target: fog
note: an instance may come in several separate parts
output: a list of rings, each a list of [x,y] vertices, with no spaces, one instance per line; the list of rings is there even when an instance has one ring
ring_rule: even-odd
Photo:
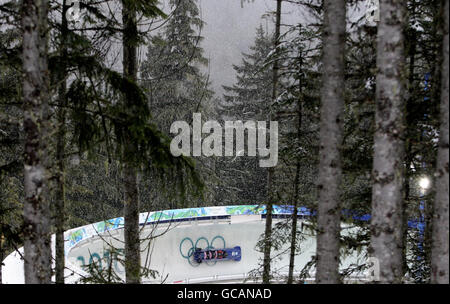
[[[241,7],[241,0],[199,0],[202,18],[207,23],[202,32],[204,39],[202,46],[205,51],[205,57],[210,59],[209,71],[213,89],[216,93],[217,97],[221,97],[223,93],[222,85],[232,85],[235,80],[235,75],[232,64],[240,64],[242,57],[242,52],[248,52],[255,39],[256,28],[262,25],[267,30],[273,30],[273,17],[266,14],[275,11],[276,7],[276,0],[256,0],[253,2],[245,2]],[[300,18],[301,14],[297,8],[288,3],[284,3],[282,22],[284,24],[293,24]]]

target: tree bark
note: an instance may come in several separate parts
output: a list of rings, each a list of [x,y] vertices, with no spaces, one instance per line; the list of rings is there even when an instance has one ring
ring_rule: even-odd
[[[432,242],[431,265],[432,269],[431,278],[431,282],[437,284],[449,284],[449,1],[445,0],[444,17],[444,29],[442,74],[441,107],[440,119],[441,123],[440,130],[440,138],[438,150],[436,173],[436,195],[434,203],[432,225]]]
[[[271,276],[270,271],[271,267],[272,227],[272,217],[274,201],[275,200],[273,190],[274,192],[273,181],[275,171],[273,166],[268,169],[267,184],[267,191],[268,199],[266,209],[266,221],[264,239],[263,268],[263,284],[270,284],[270,280]],[[279,66],[278,58],[280,39],[281,18],[282,0],[277,0],[276,20],[274,41],[275,53],[275,58],[273,68],[273,77],[272,98],[271,103],[276,101],[278,96]],[[269,109],[269,120],[272,120],[272,107],[270,104]]]
[[[125,193],[124,213],[125,225],[125,260],[126,282],[128,284],[138,284],[142,281],[140,277],[141,271],[141,267],[139,227],[139,201],[138,197],[137,174],[135,168],[126,164],[123,167],[123,174]]]
[[[340,225],[340,186],[342,174],[340,149],[342,144],[344,95],[345,46],[346,26],[346,0],[324,0],[323,58],[323,69],[321,98],[320,153],[318,188],[319,194],[318,218],[317,253],[317,264],[316,283],[321,284],[336,284],[340,282],[339,269]]]
[[[293,284],[293,278],[295,262],[295,257],[297,242],[296,243],[297,232],[298,210],[298,206],[299,194],[298,196],[299,189],[300,177],[301,171],[300,173],[301,166],[300,159],[297,159],[295,176],[294,183],[294,204],[292,220],[291,235],[291,240],[290,257],[288,277],[287,284]],[[298,119],[297,130],[297,143],[300,144],[301,139],[302,117],[302,102],[301,98],[302,90],[302,81],[301,78],[299,82],[300,96],[298,101],[297,112]],[[299,65],[302,66],[302,64]]]
[[[24,153],[24,187],[25,191],[24,212],[24,261],[25,283],[30,284],[51,283],[51,245],[50,241],[51,225],[48,191],[48,153],[47,149],[49,122],[48,98],[49,86],[49,76],[47,58],[47,22],[48,0],[24,0],[22,4],[23,56],[23,95],[24,117],[25,146]]]
[[[139,284],[141,281],[141,269],[139,225],[139,201],[137,175],[137,169],[130,163],[124,162],[123,167],[124,193],[125,198],[124,207],[125,235],[125,262],[126,284]],[[124,76],[135,82],[137,81],[137,39],[138,33],[136,17],[136,11],[132,6],[130,1],[122,1],[123,6],[122,17],[124,29],[123,36],[123,58]],[[132,153],[134,146],[134,142],[128,141],[125,145],[126,153]],[[126,104],[133,104],[133,100],[126,100]]]
[[[64,276],[65,263],[64,244],[65,205],[65,156],[65,147],[66,125],[65,125],[67,101],[66,94],[67,89],[66,80],[67,66],[66,62],[67,52],[67,45],[68,25],[66,15],[68,8],[65,0],[63,0],[62,7],[62,18],[60,48],[61,64],[59,81],[61,81],[58,91],[59,107],[57,112],[58,128],[57,138],[56,159],[57,167],[56,178],[55,201],[55,224],[56,228],[55,243],[55,279],[57,284],[64,284],[65,281]]]
[[[402,0],[380,0],[380,12],[381,18],[378,31],[377,62],[378,70],[376,96],[376,113],[375,124],[373,178],[372,201],[371,240],[369,251],[370,255],[378,259],[380,267],[380,283],[400,283],[403,275],[402,263],[403,233],[402,221],[403,193],[403,173],[405,121],[404,108],[405,82],[404,78],[405,56],[403,32],[406,18],[406,2]]]

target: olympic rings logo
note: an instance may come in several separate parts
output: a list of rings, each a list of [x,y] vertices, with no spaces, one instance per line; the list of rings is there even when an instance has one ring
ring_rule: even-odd
[[[221,235],[217,235],[209,242],[206,237],[200,237],[194,242],[191,238],[187,237],[180,242],[179,249],[181,256],[187,260],[192,267],[198,267],[200,264],[193,261],[193,256],[196,249],[200,248],[204,250],[210,250],[218,248],[226,248],[226,244],[225,240]],[[209,266],[214,266],[218,261],[205,261],[204,263]]]

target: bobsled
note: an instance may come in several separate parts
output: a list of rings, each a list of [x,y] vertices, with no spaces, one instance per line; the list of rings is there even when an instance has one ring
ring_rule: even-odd
[[[226,260],[241,261],[241,246],[237,246],[233,248],[215,249],[207,249],[203,250],[200,248],[196,248],[193,255],[194,261],[200,264],[204,261],[228,261]]]

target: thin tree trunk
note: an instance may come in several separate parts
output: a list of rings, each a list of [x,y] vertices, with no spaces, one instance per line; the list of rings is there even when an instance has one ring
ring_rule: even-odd
[[[64,161],[65,141],[66,130],[65,127],[65,121],[66,112],[64,109],[65,105],[61,105],[62,107],[57,112],[59,128],[57,138],[57,147],[56,156],[57,166],[56,183],[57,183],[55,191],[55,225],[56,229],[55,240],[55,278],[57,284],[64,284],[65,254],[64,245],[64,227],[66,214],[65,211],[65,165]]]
[[[405,177],[404,182],[405,182],[404,187],[404,196],[402,208],[402,230],[403,228],[402,235],[402,267],[403,275],[405,275],[408,271],[407,246],[408,242],[408,215],[407,211],[409,202],[411,198],[411,190],[410,179],[412,175],[412,172],[410,168],[411,160],[409,156],[411,153],[411,144],[408,136],[407,140],[406,147]]]
[[[139,231],[140,233],[139,224],[139,204],[138,195],[137,176],[136,169],[126,164],[123,167],[123,171],[125,194],[124,216],[125,220],[125,260],[126,282],[128,284],[139,284],[141,281],[140,275],[141,271],[140,242]]]
[[[0,286],[2,283],[2,265],[4,257],[3,246],[3,234],[0,230]],[[0,225],[2,225],[2,219],[0,216]]]
[[[295,257],[297,242],[296,243],[297,232],[298,210],[298,201],[299,197],[298,192],[299,192],[300,174],[300,170],[301,166],[300,159],[297,159],[296,170],[294,184],[294,204],[292,221],[291,236],[291,241],[289,269],[287,284],[293,284],[293,277],[295,262]],[[301,145],[300,144],[301,137],[302,119],[302,102],[301,98],[302,90],[302,81],[300,78],[300,85],[299,83],[300,92],[300,96],[298,101],[297,114],[298,118],[297,133],[297,144]],[[299,65],[302,66],[302,64]]]
[[[320,155],[318,188],[319,194],[317,250],[317,264],[316,283],[321,284],[336,284],[340,282],[339,269],[340,225],[340,186],[342,173],[340,148],[342,144],[342,131],[344,99],[345,42],[346,28],[346,0],[324,0],[323,58],[323,80],[321,98]]]
[[[440,139],[438,151],[436,174],[436,197],[434,202],[433,219],[433,223],[431,263],[432,267],[431,282],[438,284],[449,284],[449,1],[445,0],[444,17],[444,29],[442,79],[440,130]]]
[[[369,254],[379,260],[380,269],[380,283],[400,283],[403,275],[402,263],[403,231],[402,212],[403,202],[403,177],[404,143],[403,139],[405,131],[404,99],[405,91],[404,71],[405,63],[403,30],[405,25],[406,13],[406,2],[402,0],[380,0],[380,12],[381,18],[378,31],[377,64],[378,68],[376,98],[376,127],[374,141],[374,152],[372,204],[371,239]]]
[[[268,169],[267,184],[267,191],[268,199],[266,209],[267,210],[266,217],[266,221],[264,239],[263,274],[263,284],[270,284],[271,255],[272,239],[272,220],[273,206],[275,198],[274,195],[273,182],[275,170],[272,166]],[[271,103],[276,101],[278,95],[279,65],[278,58],[280,38],[281,18],[282,0],[277,0],[276,20],[274,42],[275,50],[275,58],[273,68],[273,79],[272,98]],[[269,117],[272,121],[272,106],[270,103],[269,110]]]
[[[51,244],[50,240],[51,226],[48,191],[48,153],[47,149],[49,122],[48,99],[49,84],[48,80],[47,45],[47,22],[48,0],[23,0],[22,7],[23,51],[23,90],[25,145],[24,156],[24,188],[25,192],[24,213],[24,258],[25,284],[51,283]]]
[[[124,208],[125,232],[125,262],[126,284],[139,284],[141,281],[141,268],[139,226],[139,198],[138,193],[137,170],[132,164],[125,162],[123,166],[124,193],[125,197]],[[123,7],[122,17],[124,26],[123,39],[123,56],[124,76],[133,81],[137,82],[137,47],[136,47],[138,31],[136,17],[136,11],[132,6],[129,1],[122,1]],[[128,152],[133,151],[134,147],[133,142],[127,141],[125,148]],[[133,104],[133,100],[127,100],[126,103]]]
[[[407,207],[409,203],[411,195],[411,190],[410,179],[412,175],[411,164],[414,157],[412,154],[412,134],[410,134],[416,126],[415,126],[413,121],[411,121],[410,116],[414,114],[413,111],[415,85],[414,76],[417,42],[416,44],[417,36],[416,30],[412,27],[409,27],[411,32],[410,38],[407,42],[409,45],[409,69],[408,92],[408,100],[406,106],[406,118],[407,134],[405,144],[405,157],[404,190],[404,197],[402,210],[403,226],[402,245],[403,275],[405,275],[408,269],[407,256],[408,230],[408,220]],[[411,1],[411,7],[410,18],[415,18],[416,10],[416,5],[415,1]]]
[[[55,278],[57,284],[64,284],[65,255],[64,252],[64,235],[65,211],[65,181],[64,177],[65,173],[65,161],[64,157],[65,151],[65,144],[66,128],[65,124],[67,99],[66,94],[67,89],[66,82],[67,65],[65,61],[67,56],[67,48],[66,44],[68,29],[66,14],[68,8],[65,0],[63,0],[62,7],[62,24],[61,31],[60,54],[62,62],[61,62],[59,82],[61,81],[58,94],[59,96],[59,108],[57,113],[58,127],[57,142],[56,157],[57,167],[56,180],[55,203],[56,212],[55,217],[56,234],[55,239]]]

